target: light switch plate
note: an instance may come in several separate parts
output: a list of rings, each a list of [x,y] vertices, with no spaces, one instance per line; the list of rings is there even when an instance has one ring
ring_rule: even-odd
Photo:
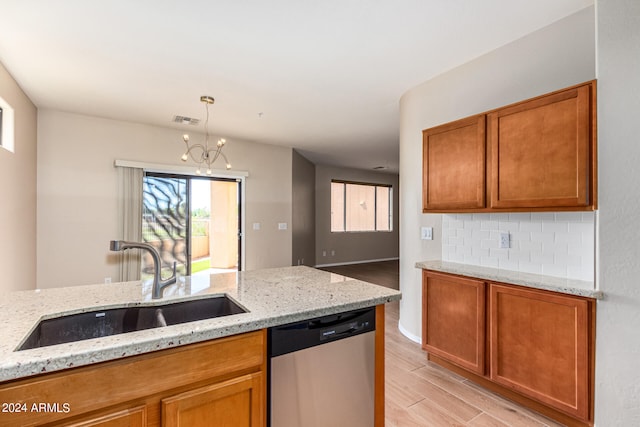
[[[281,230],[287,230],[287,223],[278,223],[278,229]]]
[[[510,236],[508,232],[500,232],[499,248],[510,248]]]
[[[421,227],[421,239],[424,240],[433,240],[433,228],[431,227]]]

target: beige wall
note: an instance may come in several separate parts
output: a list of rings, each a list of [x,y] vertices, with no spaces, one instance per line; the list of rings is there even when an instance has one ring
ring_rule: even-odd
[[[36,249],[36,139],[37,109],[4,67],[0,63],[0,97],[13,108],[15,116],[14,153],[0,147],[0,271],[2,275],[0,282],[0,291],[35,289],[36,283],[36,271],[35,267]]]
[[[292,197],[293,201],[292,216],[292,265],[300,265],[315,266],[315,252],[315,165],[300,154],[294,150],[292,158]]]
[[[316,265],[349,263],[398,258],[399,248],[399,184],[398,175],[371,171],[316,165]],[[385,232],[331,233],[331,179],[369,183],[385,184],[393,186],[393,231]]]
[[[595,21],[594,8],[590,7],[560,21],[493,51],[407,91],[400,100],[400,133],[401,207],[400,288],[404,295],[400,303],[400,327],[404,334],[419,342],[421,334],[421,272],[414,267],[416,262],[433,259],[441,259],[442,236],[441,214],[422,214],[422,130],[437,125],[465,117],[595,78]],[[434,226],[434,241],[420,240],[420,226]]]
[[[37,259],[38,287],[43,288],[103,282],[106,277],[117,278],[117,257],[108,251],[109,240],[120,237],[117,232],[117,174],[113,164],[116,159],[131,160],[143,162],[178,165],[183,146],[180,130],[157,127],[48,110],[38,113],[38,197],[37,218],[38,230]],[[254,269],[290,265],[291,253],[291,234],[289,230],[281,231],[277,226],[279,222],[291,223],[291,149],[229,139],[225,151],[235,169],[248,171],[250,176],[246,180],[246,264],[243,269]],[[253,222],[261,222],[261,229],[257,231],[250,229]]]

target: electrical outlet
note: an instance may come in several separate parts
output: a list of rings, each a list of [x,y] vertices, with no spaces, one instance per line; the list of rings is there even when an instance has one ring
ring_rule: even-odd
[[[335,256],[335,250],[331,250],[331,256]]]
[[[421,227],[421,239],[424,240],[433,240],[433,228],[431,227]]]
[[[253,230],[260,230],[261,226],[262,225],[258,222],[254,223],[253,224]]]
[[[287,223],[278,223],[278,229],[281,230],[287,230]]]
[[[506,233],[502,232],[500,233],[499,248],[510,248],[510,236],[508,232]]]
[[[111,277],[105,277],[104,282],[105,284],[109,284],[113,282],[112,281]]]
[[[326,250],[323,250],[322,252],[322,256],[325,257],[326,257],[327,253]]]

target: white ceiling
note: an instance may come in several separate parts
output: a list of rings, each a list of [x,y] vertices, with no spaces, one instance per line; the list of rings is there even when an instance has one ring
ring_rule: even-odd
[[[398,171],[398,99],[409,88],[592,4],[593,0],[137,0],[0,0],[0,62],[7,68],[37,107],[73,112],[168,127],[187,128],[171,122],[175,114],[205,119],[200,94],[216,97],[209,129],[215,134],[242,139],[298,148],[313,162],[368,169],[380,165]]]

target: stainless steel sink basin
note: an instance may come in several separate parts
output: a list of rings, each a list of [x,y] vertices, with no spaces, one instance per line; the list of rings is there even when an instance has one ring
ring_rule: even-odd
[[[40,321],[17,351],[107,336],[172,325],[242,313],[247,312],[226,296],[207,298],[159,305],[127,307],[93,311],[57,317]]]

